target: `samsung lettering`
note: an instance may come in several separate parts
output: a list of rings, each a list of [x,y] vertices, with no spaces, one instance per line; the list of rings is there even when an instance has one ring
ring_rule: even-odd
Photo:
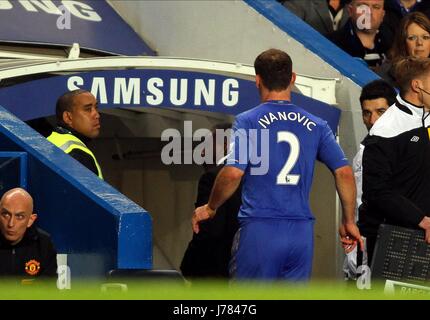
[[[239,84],[238,80],[229,78],[224,80],[208,79],[195,79],[177,78],[165,79],[154,77],[148,79],[120,77],[111,78],[97,77],[93,77],[90,83],[85,83],[84,78],[77,76],[73,76],[68,79],[67,85],[68,90],[75,90],[83,87],[88,88],[101,104],[106,104],[111,103],[115,105],[141,105],[158,106],[162,105],[185,106],[191,104],[198,106],[213,106],[221,104],[227,107],[233,107],[237,105],[239,100]],[[221,89],[221,95],[215,94]],[[217,101],[216,97],[220,97],[221,101]],[[109,88],[113,88],[113,92]]]
[[[60,6],[58,6],[50,0],[46,0],[42,1],[38,0],[20,0],[16,1],[6,0],[0,0],[0,10],[12,10],[18,6],[24,9],[28,12],[35,13],[43,13],[55,15],[63,15],[61,8],[61,6],[69,11],[71,15],[75,16],[77,18],[90,21],[97,22],[103,21],[98,13],[94,11],[92,7],[86,3],[79,1],[72,1],[64,0],[60,2]]]

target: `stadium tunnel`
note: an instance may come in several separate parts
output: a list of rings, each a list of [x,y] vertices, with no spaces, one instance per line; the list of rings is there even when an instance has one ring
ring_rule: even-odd
[[[232,116],[260,103],[253,79],[253,67],[228,63],[156,57],[146,58],[114,57],[109,58],[88,58],[76,60],[24,62],[21,67],[15,60],[11,69],[9,62],[0,63],[0,78],[9,84],[0,90],[0,104],[19,118],[29,123],[37,130],[46,135],[50,133],[38,120],[43,119],[48,128],[55,125],[54,107],[57,99],[62,93],[79,88],[91,91],[97,97],[102,115],[102,134],[91,144],[103,168],[105,180],[153,214],[154,242],[160,255],[165,261],[159,267],[176,268],[187,241],[175,235],[181,228],[185,235],[189,229],[189,224],[196,184],[202,169],[191,161],[186,162],[186,153],[193,150],[187,147],[201,141],[193,136],[198,129],[211,127],[218,122],[232,121]],[[327,120],[335,133],[341,111],[329,105],[294,92],[293,101],[306,105],[309,111]],[[167,165],[161,159],[162,148],[167,143],[162,141],[163,132],[174,129],[184,138],[180,151],[180,163]],[[170,260],[171,253],[164,251],[163,237],[174,234],[178,252],[177,261]],[[326,89],[333,81],[325,79],[310,79],[299,77],[297,87],[302,80],[306,89],[312,80],[320,86],[326,82]],[[55,239],[55,224],[46,222],[42,209],[40,224],[47,224]],[[186,121],[193,126],[187,129],[184,125]],[[58,166],[66,170],[62,164],[57,162]],[[25,82],[20,76],[25,74]]]
[[[360,143],[367,133],[362,121],[359,99],[362,86],[379,77],[356,59],[350,56],[333,44],[275,0],[195,1],[155,1],[108,1],[114,8],[151,47],[161,56],[187,57],[223,61],[235,61],[251,65],[258,54],[271,47],[286,51],[292,58],[294,71],[312,78],[335,79],[334,99],[328,102],[341,110],[337,139],[351,162]],[[339,206],[331,174],[318,162],[311,195],[311,207],[316,216],[313,277],[321,279],[341,279],[344,254],[337,233],[340,215]],[[319,91],[312,94],[313,89],[309,87],[305,90],[316,99],[323,99]]]
[[[358,104],[359,86],[375,76],[359,63],[336,48],[274,1],[218,1],[216,6],[208,1],[191,2],[183,1],[166,2],[154,1],[74,1],[76,7],[72,8],[71,29],[59,30],[57,24],[61,6],[67,1],[12,1],[0,8],[0,21],[9,27],[1,29],[0,104],[20,119],[27,122],[42,133],[54,123],[53,114],[56,99],[65,91],[80,88],[88,89],[98,98],[102,115],[102,134],[91,145],[103,169],[106,181],[131,200],[123,200],[143,217],[147,212],[132,202],[133,201],[151,213],[153,226],[138,232],[146,232],[145,244],[136,248],[135,237],[122,244],[130,251],[145,250],[140,257],[145,263],[118,264],[115,260],[103,265],[98,271],[112,268],[177,269],[191,235],[190,221],[198,180],[202,170],[197,164],[165,165],[159,156],[165,143],[159,138],[166,129],[176,129],[185,140],[192,140],[192,135],[184,131],[184,121],[192,121],[193,130],[210,127],[221,122],[232,121],[234,116],[259,102],[253,79],[254,73],[251,65],[256,55],[269,47],[277,47],[291,54],[299,75],[292,101],[308,107],[309,111],[327,120],[350,158],[363,132]],[[339,213],[338,202],[330,173],[318,163],[310,202],[317,219],[314,267],[314,276],[327,278],[338,276],[340,256],[336,236]],[[69,184],[82,191],[78,197],[93,203],[111,193],[126,198],[102,182],[92,179],[81,167],[57,154],[45,161],[53,163],[52,170],[66,177]],[[104,242],[103,251],[109,261],[106,248],[118,248],[112,239],[97,240],[101,230],[97,231],[99,219],[112,221],[112,213],[96,216],[96,222],[84,217],[78,219],[94,225],[83,230],[77,221],[66,234],[70,238],[73,232],[86,234],[77,248],[86,253],[83,242]],[[74,252],[62,230],[57,230],[57,211],[42,205],[41,201],[50,201],[49,192],[40,198],[40,224],[51,232],[61,252]],[[45,181],[41,180],[35,190],[48,191]],[[11,27],[13,21],[24,21],[19,30]],[[107,228],[118,237],[118,225]],[[71,211],[65,215],[71,221],[74,217]],[[46,147],[45,140],[33,138]],[[84,29],[86,37],[75,33]],[[334,256],[333,262],[327,262],[327,256]],[[33,28],[43,22],[45,27]],[[216,21],[220,22],[217,28],[212,27]],[[29,22],[31,14],[37,19]],[[67,160],[67,168],[60,165]],[[147,57],[129,57],[142,54]],[[105,190],[94,192],[92,188]],[[49,209],[51,214],[42,215]]]

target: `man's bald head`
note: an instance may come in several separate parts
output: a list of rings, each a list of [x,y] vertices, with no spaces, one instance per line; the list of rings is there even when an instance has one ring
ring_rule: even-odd
[[[33,200],[30,194],[22,188],[15,188],[6,192],[2,197],[0,201],[0,230],[4,238],[14,245],[21,241],[26,231],[33,223],[36,219],[37,215],[33,213]]]
[[[33,208],[33,199],[31,195],[25,190],[21,188],[15,188],[5,192],[0,201],[0,206],[4,201],[8,201],[16,199],[16,201],[21,201],[24,203],[22,204],[27,204],[29,208],[29,210],[32,214]]]

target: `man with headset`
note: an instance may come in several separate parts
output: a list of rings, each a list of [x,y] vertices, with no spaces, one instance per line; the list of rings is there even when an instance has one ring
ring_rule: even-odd
[[[363,143],[365,147],[363,155],[363,202],[359,210],[359,219],[358,224],[361,234],[367,238],[368,265],[371,265],[372,257],[379,225],[385,223],[410,228],[419,228],[424,229],[426,242],[430,243],[430,210],[430,198],[428,194],[430,187],[430,152],[429,129],[430,122],[428,117],[430,106],[430,58],[407,58],[398,62],[395,67],[400,91],[396,104],[389,108],[372,127],[368,136]]]

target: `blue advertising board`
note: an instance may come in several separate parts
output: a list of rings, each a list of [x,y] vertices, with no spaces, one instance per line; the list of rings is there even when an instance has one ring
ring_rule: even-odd
[[[68,91],[78,89],[85,89],[92,92],[99,102],[99,108],[140,107],[176,108],[215,112],[236,115],[258,105],[260,100],[254,81],[229,76],[210,73],[175,70],[153,69],[137,69],[133,70],[111,70],[83,72],[35,80],[0,89],[0,103],[23,121],[54,115],[56,102],[59,96]],[[292,102],[296,103],[311,113],[320,117],[327,121],[334,132],[336,132],[341,110],[322,102],[297,94],[293,93]]]
[[[0,4],[0,42],[65,46],[69,47],[74,43],[79,43],[81,48],[122,55],[154,55],[154,52],[115,11],[105,0],[61,0],[34,0],[30,1],[24,0],[2,0]]]

